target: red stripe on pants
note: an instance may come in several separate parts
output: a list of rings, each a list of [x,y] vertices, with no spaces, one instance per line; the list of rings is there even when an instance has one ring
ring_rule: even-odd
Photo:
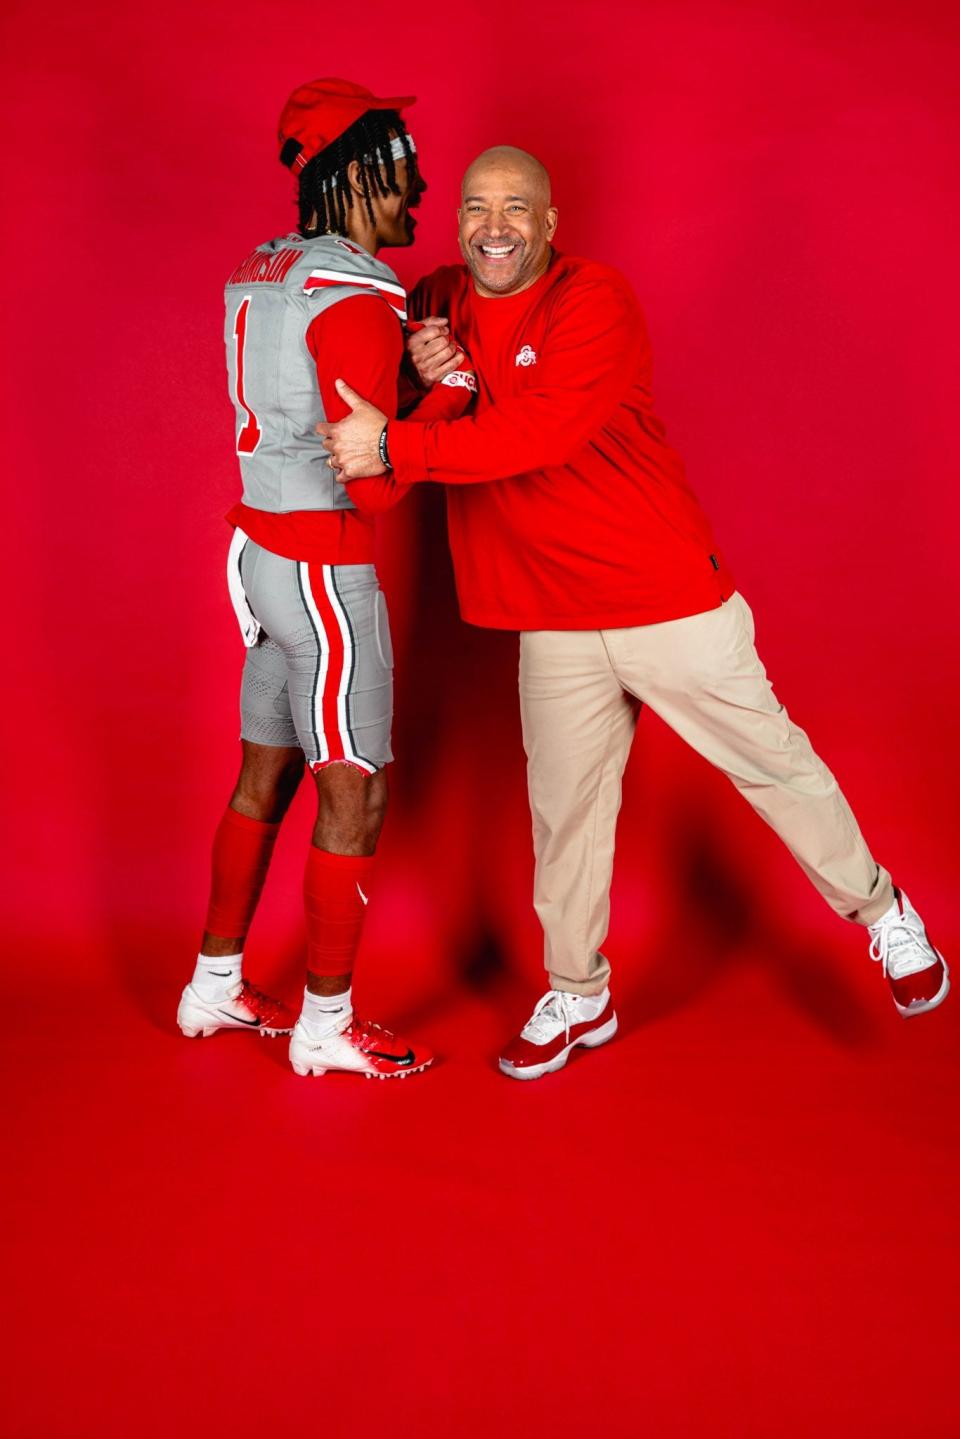
[[[307,566],[311,593],[319,615],[328,647],[327,669],[321,699],[321,724],[328,748],[328,759],[333,760],[346,758],[339,720],[338,697],[344,670],[345,654],[342,636],[338,619],[325,588],[323,574],[324,566],[313,564]]]

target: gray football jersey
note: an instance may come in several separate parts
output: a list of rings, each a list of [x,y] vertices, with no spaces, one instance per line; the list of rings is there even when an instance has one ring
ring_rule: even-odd
[[[226,285],[225,341],[230,394],[236,408],[236,449],[240,461],[244,504],[277,514],[298,510],[331,510],[353,507],[344,486],[336,482],[314,426],[326,418],[317,382],[316,365],[306,343],[307,330],[316,315],[347,297],[375,293],[393,308],[401,324],[406,318],[406,294],[393,271],[351,241],[333,235],[306,239],[295,233],[260,246],[234,271]]]

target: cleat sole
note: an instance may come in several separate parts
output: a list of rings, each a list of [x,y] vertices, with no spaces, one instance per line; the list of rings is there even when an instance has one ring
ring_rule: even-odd
[[[308,1077],[314,1075],[319,1076],[329,1072],[355,1073],[360,1074],[367,1079],[387,1080],[399,1078],[404,1079],[409,1075],[425,1071],[433,1063],[432,1059],[413,1068],[391,1073],[374,1070],[361,1070],[339,1069],[335,1066],[329,1071],[325,1068],[316,1068],[291,1061],[291,1066],[295,1074],[304,1077]]]
[[[411,1068],[389,1072],[374,1070],[365,1072],[365,1078],[372,1079],[388,1080],[393,1079],[404,1079],[410,1075],[422,1072],[429,1068],[434,1062],[433,1058]]]

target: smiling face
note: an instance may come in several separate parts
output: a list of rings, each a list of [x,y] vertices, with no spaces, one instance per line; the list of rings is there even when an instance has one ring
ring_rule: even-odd
[[[549,175],[537,159],[514,147],[497,147],[483,153],[466,171],[458,216],[461,253],[481,296],[494,297],[520,292],[534,283],[546,271],[550,258],[550,245],[557,226],[557,211],[551,204]]]

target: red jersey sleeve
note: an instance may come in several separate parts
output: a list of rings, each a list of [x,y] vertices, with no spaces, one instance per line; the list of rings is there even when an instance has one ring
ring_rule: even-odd
[[[347,416],[349,408],[336,391],[335,382],[339,377],[391,418],[397,414],[399,370],[403,353],[403,334],[396,315],[378,295],[349,297],[329,307],[313,320],[306,333],[307,346],[316,364],[318,382],[327,420],[334,422]],[[393,472],[386,475],[348,481],[345,489],[358,510],[371,515],[389,509],[403,497],[409,487],[399,484]]]
[[[387,439],[396,477],[403,484],[430,479],[452,485],[497,480],[566,463],[610,418],[636,378],[638,363],[648,342],[640,309],[625,281],[592,278],[569,286],[559,301],[531,384],[522,394],[506,397],[475,416],[450,423],[390,422]]]

